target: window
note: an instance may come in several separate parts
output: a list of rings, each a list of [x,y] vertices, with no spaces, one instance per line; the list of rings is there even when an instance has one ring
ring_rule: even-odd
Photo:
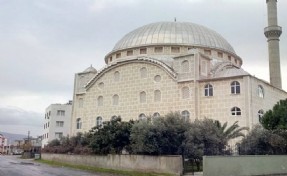
[[[232,117],[233,116],[240,116],[241,114],[241,109],[237,107],[233,107],[231,110]]]
[[[211,50],[204,50],[204,54],[209,55],[211,55]]]
[[[161,100],[161,91],[159,90],[155,90],[154,93],[154,101],[156,102],[160,102]]]
[[[140,103],[146,103],[146,94],[143,90],[141,93],[140,91]]]
[[[143,120],[146,119],[146,115],[143,113],[142,112],[139,116],[139,120]]]
[[[127,56],[132,56],[133,54],[133,50],[128,50],[127,52]]]
[[[97,116],[96,122],[96,126],[101,126],[102,124],[102,117],[100,115],[98,118]]]
[[[98,106],[103,106],[103,96],[99,96],[97,100]]]
[[[117,70],[114,74],[114,81],[117,82],[120,80],[120,74]]]
[[[180,51],[180,47],[171,47],[171,52],[174,53],[179,53]]]
[[[181,65],[181,69],[183,73],[189,72],[189,62],[186,60],[182,62]]]
[[[221,58],[223,57],[223,53],[222,52],[218,52],[218,57]]]
[[[213,86],[210,84],[205,85],[205,89],[204,87],[205,92],[205,96],[213,96]]]
[[[64,121],[56,121],[56,127],[63,127],[64,125]]]
[[[183,87],[182,90],[182,99],[187,99],[191,96],[189,96],[190,92],[188,87]]]
[[[117,116],[115,115],[111,117],[111,120],[113,120],[117,119]]]
[[[114,95],[113,98],[113,105],[118,105],[119,103],[119,96],[118,95]]]
[[[187,122],[189,121],[190,115],[189,111],[185,110],[183,111],[182,111],[181,115],[183,120]]]
[[[156,111],[153,115],[153,118],[159,118],[160,116],[161,115],[157,112]]]
[[[262,109],[258,111],[258,116],[259,122],[262,122],[263,114],[264,116],[264,111]]]
[[[160,75],[156,75],[154,78],[155,83],[156,82],[160,82],[161,80],[161,76]]]
[[[147,54],[147,48],[141,48],[140,50],[140,54]]]
[[[140,69],[140,74],[141,78],[147,78],[147,69],[144,67]]]
[[[117,53],[116,56],[116,58],[120,58],[121,57],[121,53]]]
[[[154,50],[155,53],[162,53],[163,51],[163,47],[155,47]]]
[[[76,122],[76,129],[81,129],[82,125],[81,118],[78,118]]]
[[[101,81],[98,85],[99,88],[102,89],[104,88],[104,83],[102,82]]]
[[[237,81],[233,81],[231,84],[231,94],[240,94],[240,83]]]
[[[65,116],[65,111],[63,110],[57,110],[57,116]]]
[[[63,133],[61,132],[56,132],[55,135],[56,140],[57,139],[61,139],[63,137]]]
[[[83,106],[83,98],[79,98],[79,103],[78,104],[79,108],[82,108]]]
[[[260,98],[264,98],[264,90],[262,86],[260,84],[258,87],[258,95]]]
[[[112,56],[109,58],[110,62],[112,61]]]

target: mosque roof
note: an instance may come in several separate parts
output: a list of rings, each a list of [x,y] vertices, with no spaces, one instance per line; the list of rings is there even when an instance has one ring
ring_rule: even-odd
[[[83,73],[92,72],[97,72],[97,71],[91,64],[91,66],[84,70]]]
[[[125,35],[123,38],[118,41],[114,47],[112,52],[116,51],[130,48],[146,46],[151,45],[176,45],[204,47],[222,50],[234,54],[236,54],[233,48],[221,35],[214,31],[210,29],[200,25],[188,22],[158,22],[156,23],[152,23],[138,28]]]

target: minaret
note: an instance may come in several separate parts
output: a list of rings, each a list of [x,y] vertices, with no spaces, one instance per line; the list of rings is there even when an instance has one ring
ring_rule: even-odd
[[[269,26],[264,29],[264,33],[266,37],[268,42],[269,58],[269,68],[270,80],[270,84],[276,87],[281,89],[282,87],[281,79],[280,60],[279,42],[279,38],[282,32],[282,28],[281,27],[277,25],[277,0],[266,0],[267,5],[268,17],[268,25]]]

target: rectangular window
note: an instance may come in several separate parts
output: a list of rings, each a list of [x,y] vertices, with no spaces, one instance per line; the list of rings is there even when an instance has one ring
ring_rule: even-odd
[[[204,54],[209,55],[211,55],[211,50],[204,50]]]
[[[56,121],[56,127],[63,127],[64,125],[64,121]]]
[[[162,53],[163,51],[163,47],[155,47],[154,50],[155,53]]]
[[[116,58],[120,58],[121,57],[121,53],[117,53],[116,56]]]
[[[141,48],[140,50],[140,54],[147,54],[147,48]]]
[[[127,56],[132,56],[133,54],[133,50],[129,50],[128,52],[127,50]]]
[[[218,52],[218,56],[219,58],[223,58],[223,53],[219,52]]]
[[[179,53],[180,52],[180,48],[178,47],[171,47],[171,52],[174,53]]]
[[[63,110],[58,110],[57,112],[57,116],[65,116],[65,111]]]
[[[61,132],[56,132],[55,134],[55,138],[58,139],[62,138],[63,137],[63,133]]]
[[[109,58],[111,63],[112,60],[112,56]]]

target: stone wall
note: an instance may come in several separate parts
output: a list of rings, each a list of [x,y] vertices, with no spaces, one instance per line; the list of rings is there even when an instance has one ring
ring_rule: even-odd
[[[229,176],[231,175],[236,176],[244,176],[267,175],[287,175],[287,156],[277,155],[270,156],[266,155],[262,156],[207,156],[203,157],[203,176]]]
[[[62,162],[69,163],[77,165],[84,165],[105,168],[124,170],[130,170],[148,172],[168,173],[177,175],[181,175],[183,170],[182,157],[178,155],[174,156],[156,156],[134,155],[93,155],[89,156],[85,155],[77,155],[55,154],[48,154],[42,153],[42,159],[47,160]]]

